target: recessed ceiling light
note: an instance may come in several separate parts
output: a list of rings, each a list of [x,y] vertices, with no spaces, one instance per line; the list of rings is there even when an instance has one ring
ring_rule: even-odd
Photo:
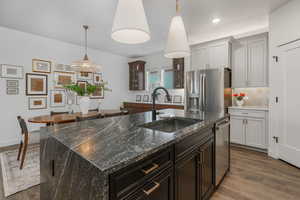
[[[219,18],[214,18],[212,21],[213,24],[217,24],[222,20]]]

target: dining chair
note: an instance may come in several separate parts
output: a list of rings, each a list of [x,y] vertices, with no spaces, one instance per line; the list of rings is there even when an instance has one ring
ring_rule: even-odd
[[[64,114],[68,114],[70,112],[59,112],[51,111],[50,114],[51,116],[56,115]]]
[[[77,122],[88,120],[92,120],[101,118],[102,117],[101,114],[96,114],[98,115],[85,117],[83,116],[77,116],[76,119]]]
[[[17,160],[19,161],[21,156],[20,170],[24,169],[23,168],[24,163],[26,154],[27,152],[28,145],[29,143],[32,144],[39,143],[40,141],[39,137],[40,135],[40,131],[33,131],[29,133],[28,130],[25,120],[20,116],[18,116],[17,119],[19,123],[21,130],[21,139],[18,152]]]

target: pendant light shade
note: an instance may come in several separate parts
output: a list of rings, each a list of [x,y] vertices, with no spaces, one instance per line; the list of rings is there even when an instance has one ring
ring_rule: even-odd
[[[171,23],[169,31],[167,43],[165,51],[165,57],[170,58],[179,58],[186,57],[190,56],[190,48],[188,43],[187,36],[185,28],[182,17],[179,15],[175,16],[174,16],[171,22]],[[176,8],[178,14],[178,3],[177,1]]]
[[[89,26],[85,25],[83,27],[85,30],[85,54],[83,59],[81,60],[76,61],[71,64],[73,65],[71,65],[75,72],[93,73],[100,72],[101,70],[101,66],[94,63],[88,58],[87,51],[87,33],[88,27]]]
[[[142,0],[119,0],[114,20],[113,24],[111,37],[116,41],[121,43],[132,44],[144,43],[150,40],[150,36],[149,25],[148,25]]]

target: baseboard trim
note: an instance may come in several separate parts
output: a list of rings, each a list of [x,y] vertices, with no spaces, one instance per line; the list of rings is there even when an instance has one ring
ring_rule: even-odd
[[[246,149],[255,151],[265,153],[266,153],[267,155],[268,151],[267,149],[262,149],[254,147],[252,147],[244,145],[233,143],[229,144],[232,146],[233,146]]]
[[[12,140],[9,140],[4,142],[0,142],[0,147],[6,147],[18,144],[20,143],[20,140],[16,139]]]

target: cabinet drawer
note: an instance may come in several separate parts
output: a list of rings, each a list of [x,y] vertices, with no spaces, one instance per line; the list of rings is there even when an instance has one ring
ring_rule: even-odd
[[[173,146],[165,149],[155,154],[129,166],[115,173],[110,176],[110,194],[111,200],[119,199],[123,198],[133,191],[137,187],[144,183],[148,179],[149,179],[168,167],[172,166],[174,159],[174,155]]]
[[[170,169],[166,170],[162,173],[150,180],[147,180],[146,183],[139,188],[129,196],[124,200],[146,200],[144,199],[151,200],[172,200],[174,199],[173,184],[174,180],[173,175],[173,171],[171,167]]]
[[[208,128],[203,130],[197,131],[192,135],[184,139],[175,145],[175,160],[177,160],[183,157],[187,154],[193,150],[197,148],[202,144],[207,141],[208,138],[213,137],[213,128],[212,126]]]
[[[245,109],[229,109],[229,113],[232,115],[239,116],[249,117],[264,118],[266,117],[266,112],[264,111],[249,110]]]

